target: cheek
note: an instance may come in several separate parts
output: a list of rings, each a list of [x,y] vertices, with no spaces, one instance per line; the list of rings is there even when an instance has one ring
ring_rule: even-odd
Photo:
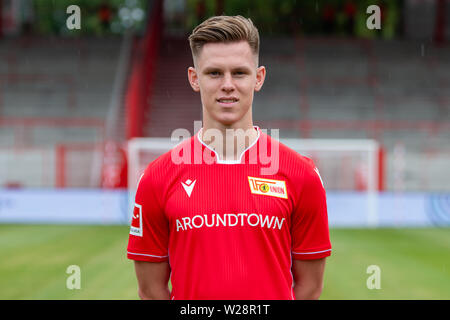
[[[253,81],[253,79],[251,80],[247,80],[240,83],[239,86],[240,90],[247,95],[249,95],[253,93],[256,86],[256,81]]]
[[[203,82],[199,82],[199,85],[201,94],[204,98],[207,97],[213,97],[216,91],[218,90],[217,87],[216,83],[213,81],[207,81]]]
[[[245,100],[251,99],[253,96],[255,88],[255,83],[251,83],[248,82],[244,83],[240,86],[239,85],[239,90],[242,98]]]
[[[200,96],[203,107],[207,107],[205,108],[210,110],[215,108],[215,100],[217,95],[216,93],[217,91],[213,85],[212,87],[210,83],[208,86],[201,86],[200,89]]]
[[[201,97],[204,102],[213,103],[211,102],[215,101],[215,96],[216,98],[215,91],[211,88],[202,88],[201,93]]]
[[[253,91],[249,91],[241,101],[242,103],[242,110],[243,112],[247,112],[249,108],[251,108],[253,101]]]

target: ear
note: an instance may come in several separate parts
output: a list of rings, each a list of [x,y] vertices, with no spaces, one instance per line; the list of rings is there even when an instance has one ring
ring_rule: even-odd
[[[264,83],[265,78],[266,74],[266,70],[264,66],[261,66],[257,68],[256,73],[256,80],[255,89],[254,89],[256,92],[260,91]]]
[[[199,92],[200,90],[198,82],[198,76],[195,68],[193,67],[189,67],[188,70],[188,79],[191,86],[195,92]]]

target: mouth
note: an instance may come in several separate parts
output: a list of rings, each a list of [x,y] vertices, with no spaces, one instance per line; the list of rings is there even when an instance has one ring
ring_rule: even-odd
[[[215,100],[220,104],[224,106],[231,106],[235,104],[240,100],[234,97],[223,97]]]

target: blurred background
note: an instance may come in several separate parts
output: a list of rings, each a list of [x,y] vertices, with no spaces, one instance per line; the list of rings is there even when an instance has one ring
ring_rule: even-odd
[[[0,0],[0,256],[0,299],[136,299],[137,290],[132,263],[126,260],[125,252],[128,235],[130,194],[140,171],[162,151],[137,142],[133,153],[129,152],[130,142],[137,138],[168,138],[176,128],[186,128],[194,135],[194,121],[201,121],[201,99],[189,86],[186,71],[192,60],[187,37],[196,25],[210,16],[223,14],[251,17],[261,35],[260,64],[266,66],[267,77],[262,91],[254,96],[254,124],[266,130],[278,129],[281,141],[310,141],[315,147],[301,149],[317,163],[325,183],[334,252],[328,261],[323,299],[449,299],[450,275],[450,0],[313,0],[309,1],[291,0],[109,0]],[[82,272],[82,289],[73,291],[66,288],[66,267],[72,264],[79,265]],[[380,289],[367,289],[368,265],[380,265],[382,278]],[[381,29],[369,29],[366,22],[374,12],[366,12],[369,5],[378,5]],[[66,10],[73,3],[80,8],[80,29],[70,29],[68,22],[73,13]]]

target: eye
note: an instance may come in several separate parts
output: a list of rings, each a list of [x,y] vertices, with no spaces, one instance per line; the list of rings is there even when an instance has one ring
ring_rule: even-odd
[[[214,77],[218,76],[221,74],[217,71],[212,71],[208,73],[210,74],[210,75]]]

